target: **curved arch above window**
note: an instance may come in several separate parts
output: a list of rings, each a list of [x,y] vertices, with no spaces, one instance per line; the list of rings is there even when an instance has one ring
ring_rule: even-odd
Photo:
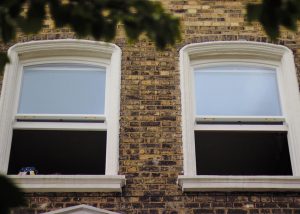
[[[6,66],[0,104],[0,169],[2,173],[9,174],[13,180],[27,191],[120,191],[125,182],[125,176],[118,175],[119,121],[121,50],[118,46],[108,43],[92,41],[67,39],[68,40],[57,40],[35,41],[24,43],[19,43],[11,47],[8,52],[11,62]],[[27,172],[28,167],[35,167],[33,171]],[[43,178],[43,185],[39,182]]]
[[[210,190],[215,191],[224,190],[233,191],[282,189],[287,190],[300,189],[300,150],[299,146],[300,136],[300,107],[297,77],[292,51],[283,46],[265,43],[241,41],[224,41],[193,44],[183,47],[180,52],[180,65],[182,105],[182,118],[184,162],[184,175],[179,176],[178,181],[184,191],[205,191]]]
[[[59,209],[57,210],[44,213],[45,214],[120,214],[115,212],[114,212],[102,209],[101,209],[91,206],[83,204],[81,205],[71,206],[71,207]]]

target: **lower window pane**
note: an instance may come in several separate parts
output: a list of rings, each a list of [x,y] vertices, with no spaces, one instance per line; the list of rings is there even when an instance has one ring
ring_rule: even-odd
[[[74,175],[78,174],[95,175],[105,174],[106,144],[106,132],[102,131],[58,131],[14,130],[9,165],[8,174],[18,174],[21,168],[26,167],[35,167],[39,174],[55,174]]]
[[[286,132],[239,132],[231,131],[227,132],[221,131],[196,131],[195,134],[196,162],[198,175],[292,175],[291,165]]]

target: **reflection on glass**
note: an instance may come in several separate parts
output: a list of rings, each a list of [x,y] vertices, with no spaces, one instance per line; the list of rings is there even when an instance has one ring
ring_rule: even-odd
[[[105,68],[101,67],[79,64],[44,64],[42,65],[25,67],[24,70],[20,97],[18,113],[24,114],[104,114],[105,94],[105,77],[106,75]]]
[[[201,68],[195,69],[195,79],[196,113],[198,115],[232,116],[278,116],[282,115],[280,105],[279,97],[276,74],[276,70],[267,68],[239,66],[217,66],[215,67]]]

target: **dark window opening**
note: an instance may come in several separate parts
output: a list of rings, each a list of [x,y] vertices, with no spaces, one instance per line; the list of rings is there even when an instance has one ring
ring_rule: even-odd
[[[254,121],[196,121],[196,124],[213,124],[230,125],[261,125],[282,125],[285,123],[278,121],[269,121],[265,122],[261,121],[260,122]]]
[[[289,152],[286,132],[253,132],[249,131],[245,132],[229,131],[195,131],[195,138],[196,158],[197,174],[200,175],[292,175],[292,171]]]
[[[106,146],[106,131],[66,131],[18,130],[14,130],[8,170],[8,174],[18,174],[20,169],[24,167],[35,167],[39,174],[49,175],[51,174],[74,175],[78,174],[85,175],[98,175],[105,174]]]

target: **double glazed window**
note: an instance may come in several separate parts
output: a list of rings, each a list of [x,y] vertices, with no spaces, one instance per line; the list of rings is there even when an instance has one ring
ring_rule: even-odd
[[[99,42],[79,40],[55,40],[23,43],[17,44],[10,48],[9,53],[12,62],[6,67],[1,97],[0,108],[0,172],[8,175],[26,191],[52,191],[56,192],[63,191],[115,191],[120,192],[125,182],[125,176],[118,174],[118,162],[120,81],[121,49],[113,44]],[[36,175],[23,175],[22,168],[33,168],[37,171]],[[39,185],[42,180],[43,185]]]
[[[300,180],[296,177],[300,175],[300,154],[299,150],[300,134],[299,94],[295,67],[292,53],[287,47],[263,43],[235,41],[236,42],[211,42],[187,45],[180,52],[180,62],[183,142],[184,162],[184,175],[178,176],[178,182],[184,191],[223,190],[244,190],[248,188],[258,190],[283,189],[300,189]]]
[[[12,141],[12,145],[8,170],[8,174],[17,174],[22,167],[34,166],[39,174],[105,174],[106,144],[106,135],[105,98],[106,68],[102,66],[85,64],[69,63],[56,64],[41,64],[30,66],[24,66],[20,90],[19,101]],[[89,127],[92,129],[95,125],[102,127],[102,130],[83,130]],[[77,125],[76,129],[72,128]],[[82,126],[82,131],[79,126]]]
[[[18,111],[17,115],[21,118],[21,115],[47,115],[51,116],[60,115],[72,116],[70,115],[87,116],[104,116],[105,104],[105,83],[106,71],[105,67],[93,65],[72,63],[63,63],[61,64],[44,64],[32,66],[25,66],[23,70],[22,86],[21,86]],[[82,116],[81,120],[85,118]]]
[[[195,81],[196,114],[200,121],[211,116],[211,119],[226,120],[225,118],[244,117],[246,121],[248,118],[269,118],[283,120],[280,102],[276,69],[264,67],[257,67],[254,65],[248,65],[230,64],[228,65],[223,65],[207,67],[203,66],[195,67],[194,71]]]
[[[195,140],[197,175],[292,175],[287,136],[287,131],[280,101],[277,73],[275,68],[262,67],[258,67],[254,64],[245,65],[227,62],[222,65],[212,66],[196,66],[194,69],[196,112],[195,121]]]

